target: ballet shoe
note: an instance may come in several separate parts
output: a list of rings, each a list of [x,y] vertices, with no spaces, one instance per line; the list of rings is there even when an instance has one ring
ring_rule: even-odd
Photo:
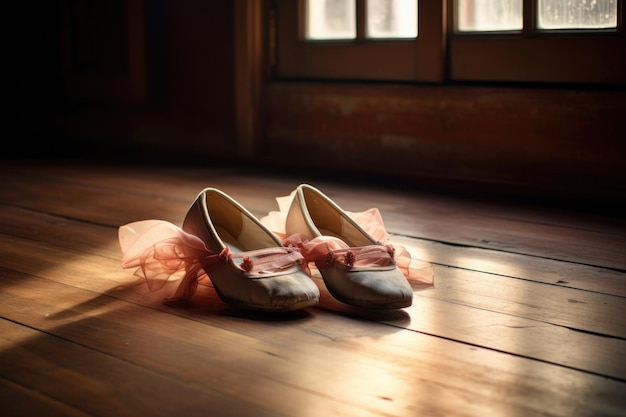
[[[299,248],[307,262],[312,262],[319,271],[330,294],[341,302],[354,306],[371,309],[396,309],[408,307],[412,304],[413,292],[409,282],[394,260],[394,247],[389,244],[383,244],[367,232],[345,211],[318,189],[308,184],[300,184],[292,194],[293,197],[285,219],[283,245]],[[371,214],[379,216],[379,212],[375,209]]]
[[[135,274],[145,278],[151,290],[159,290],[172,277],[182,277],[175,294],[165,300],[169,305],[189,301],[196,291],[199,282],[206,279],[210,280],[218,296],[232,307],[248,310],[274,312],[294,311],[312,306],[319,302],[319,289],[302,269],[303,257],[297,249],[287,247],[249,211],[231,197],[216,188],[207,188],[201,191],[187,212],[181,228],[164,220],[145,220],[127,224],[119,228],[118,236],[122,253],[122,268],[136,268]]]

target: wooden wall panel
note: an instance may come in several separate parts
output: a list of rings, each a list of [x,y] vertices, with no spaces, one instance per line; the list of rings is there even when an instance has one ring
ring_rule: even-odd
[[[590,197],[598,196],[609,197],[624,193],[624,172],[622,159],[626,151],[623,122],[626,96],[623,92],[574,89],[387,85],[379,84],[275,83],[268,84],[266,94],[267,152],[285,163],[302,164],[340,171],[353,170],[358,172],[391,174],[418,181],[427,185],[442,181],[478,184],[503,190]]]

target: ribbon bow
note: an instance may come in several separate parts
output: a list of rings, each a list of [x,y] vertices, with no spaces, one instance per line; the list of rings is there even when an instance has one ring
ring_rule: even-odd
[[[175,295],[166,299],[167,302],[176,302],[189,299],[195,292],[199,281],[207,278],[210,272],[226,264],[230,264],[248,276],[256,278],[274,274],[302,262],[304,258],[298,249],[293,247],[273,247],[250,251],[233,253],[228,246],[218,253],[209,250],[200,238],[183,230],[171,223],[160,220],[146,220],[127,224],[119,228],[118,237],[122,253],[122,265],[123,269],[136,268],[134,275],[145,278],[151,292],[161,289],[170,278],[183,276]]]

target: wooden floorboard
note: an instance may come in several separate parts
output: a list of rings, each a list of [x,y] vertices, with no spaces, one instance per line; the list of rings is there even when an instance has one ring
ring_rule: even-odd
[[[572,367],[577,367],[584,371],[626,380],[626,363],[614,360],[626,349],[626,324],[622,318],[623,298],[609,295],[570,289],[565,290],[556,286],[546,287],[540,283],[535,283],[455,268],[436,268],[437,285],[416,290],[416,303],[409,308],[393,314],[382,314],[349,308],[333,299],[324,289],[323,283],[316,279],[322,291],[321,308],[349,317],[383,322],[391,325],[474,345]],[[113,258],[103,259],[99,256],[42,245],[39,241],[21,240],[14,237],[5,240],[0,234],[0,247],[6,255],[0,263],[0,267],[35,276],[42,274],[46,278],[72,286],[105,293],[128,285],[143,285],[142,281],[128,280],[128,272],[115,268],[119,261]],[[129,298],[127,293],[119,292],[118,296],[138,304],[144,303],[146,294]],[[18,263],[19,253],[37,253],[27,262]],[[161,295],[153,294],[148,299],[157,304],[168,293],[166,288]],[[55,268],[61,256],[66,256],[66,263]],[[107,275],[101,270],[94,270],[93,265],[104,265]],[[214,299],[212,303],[224,307],[220,300]],[[578,346],[576,350],[567,347]]]
[[[187,308],[165,306],[162,300],[176,288],[173,282],[157,293],[148,290],[145,282],[121,268],[117,228],[126,222],[156,218],[179,224],[198,192],[209,185],[223,189],[259,217],[277,209],[275,197],[288,194],[298,183],[315,180],[301,176],[252,175],[231,168],[160,168],[49,163],[7,162],[0,169],[0,400],[3,415],[122,416],[126,415],[349,416],[622,416],[626,415],[626,243],[623,217],[510,201],[490,201],[368,184],[353,184],[325,179],[314,184],[350,212],[378,206],[396,245],[404,245],[435,266],[435,285],[414,285],[414,304],[407,309],[379,312],[349,307],[329,296],[320,277],[313,278],[323,292],[320,306],[279,316],[236,310],[221,301],[208,281],[202,285]]]
[[[61,416],[86,417],[91,415],[70,406],[63,402],[58,401],[34,389],[0,378],[0,402],[3,414],[11,416],[47,416],[54,417]]]

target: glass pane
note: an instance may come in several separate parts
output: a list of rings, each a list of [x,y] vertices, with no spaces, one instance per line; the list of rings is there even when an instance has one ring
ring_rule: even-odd
[[[613,28],[617,28],[617,0],[539,0],[538,15],[538,27],[541,29],[590,29]]]
[[[306,39],[315,40],[348,39],[356,39],[356,0],[306,0]]]
[[[457,0],[457,31],[504,31],[521,30],[523,26],[523,7],[522,0]]]
[[[417,0],[367,0],[366,29],[366,36],[370,38],[416,38],[418,33],[417,6]]]

